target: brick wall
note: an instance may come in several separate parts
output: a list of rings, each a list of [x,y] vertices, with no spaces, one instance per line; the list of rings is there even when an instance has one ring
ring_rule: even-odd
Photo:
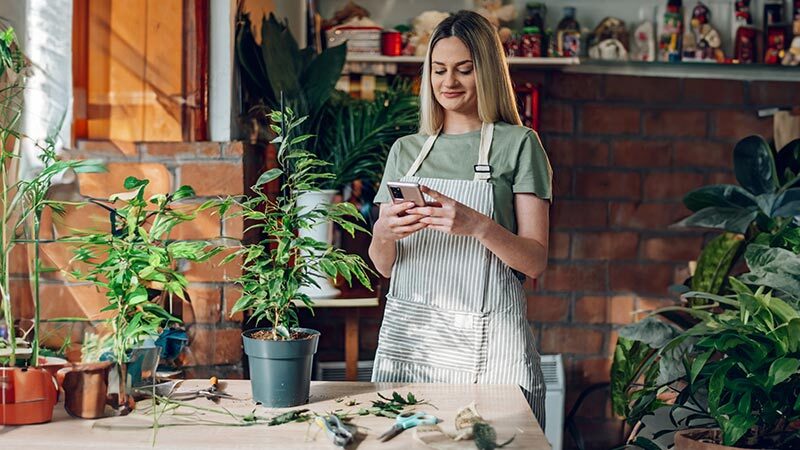
[[[74,154],[82,158],[100,158],[106,161],[109,172],[79,175],[77,188],[82,195],[103,199],[113,193],[124,191],[123,180],[131,175],[150,180],[146,194],[173,191],[181,185],[191,185],[198,195],[197,202],[220,196],[241,194],[243,190],[243,145],[238,142],[228,143],[210,142],[188,143],[121,143],[98,141],[80,141]],[[228,280],[238,275],[238,266],[235,261],[223,267],[217,265],[229,249],[206,263],[186,265],[181,267],[190,284],[188,290],[191,306],[183,304],[182,312],[191,340],[186,375],[190,377],[205,377],[211,372],[224,377],[242,377],[241,316],[230,319],[228,312],[239,295]],[[103,294],[88,285],[74,282],[58,272],[49,273],[42,286],[43,307],[46,311],[45,317],[95,315],[105,303]],[[239,239],[242,235],[241,219],[221,220],[219,216],[203,213],[196,220],[175,227],[172,237],[185,240],[211,240],[225,236]],[[108,213],[96,206],[90,205],[79,209],[69,208],[63,218],[46,218],[43,237],[66,234],[72,229],[108,229]],[[63,244],[46,244],[42,252],[43,265],[53,267],[66,267],[71,255],[70,249]],[[85,327],[74,325],[68,328],[47,327],[46,334],[51,345],[59,345],[64,336],[70,335],[73,341],[80,341]],[[25,291],[25,270],[13,284]],[[20,311],[30,307],[29,292],[25,292]]]

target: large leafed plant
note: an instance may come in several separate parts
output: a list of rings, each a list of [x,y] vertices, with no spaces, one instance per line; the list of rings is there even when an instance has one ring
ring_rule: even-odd
[[[369,288],[369,268],[360,256],[349,254],[326,243],[298,235],[298,230],[309,229],[319,222],[332,222],[339,225],[352,236],[357,231],[368,232],[355,222],[363,220],[357,209],[352,204],[345,202],[307,208],[298,206],[298,196],[305,192],[318,191],[320,182],[332,178],[331,174],[320,171],[329,165],[301,146],[312,137],[298,132],[306,117],[297,118],[291,109],[287,108],[285,112],[275,111],[269,114],[273,131],[278,134],[271,142],[278,145],[277,158],[278,167],[264,172],[251,189],[249,198],[230,200],[228,204],[236,204],[239,210],[231,215],[242,217],[253,224],[248,228],[259,230],[261,237],[259,241],[245,246],[227,257],[224,263],[240,257],[242,265],[242,276],[236,280],[242,291],[241,297],[234,305],[231,314],[247,310],[251,311],[250,319],[256,323],[265,321],[273,325],[273,340],[291,339],[291,329],[298,326],[297,304],[312,309],[314,300],[300,290],[302,286],[316,285],[315,277],[341,276],[350,284],[354,278]],[[266,184],[278,179],[282,180],[280,192],[274,200],[265,191]]]

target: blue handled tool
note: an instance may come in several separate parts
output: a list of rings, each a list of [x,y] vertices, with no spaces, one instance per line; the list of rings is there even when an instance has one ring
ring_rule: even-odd
[[[316,416],[315,421],[326,433],[329,438],[336,446],[344,447],[353,441],[353,436],[351,432],[338,416],[334,414],[323,416]]]
[[[388,441],[406,429],[422,425],[434,425],[438,423],[438,418],[432,415],[429,415],[423,412],[406,412],[397,415],[395,425],[379,437],[379,441]]]

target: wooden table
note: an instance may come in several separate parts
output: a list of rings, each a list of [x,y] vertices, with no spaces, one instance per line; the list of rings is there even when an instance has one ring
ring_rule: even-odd
[[[199,420],[229,422],[225,415],[214,413],[195,413],[191,415],[163,415],[160,424],[181,423],[188,426],[168,426],[158,429],[153,447],[152,417],[137,410],[129,416],[90,420],[73,419],[67,415],[62,404],[57,404],[52,423],[15,427],[0,427],[0,445],[3,449],[50,450],[81,449],[225,449],[337,449],[315,424],[291,423],[275,426],[257,425],[241,427],[198,425]],[[312,382],[310,403],[302,407],[321,414],[340,409],[351,410],[371,406],[370,400],[377,399],[377,391],[389,396],[394,390],[405,396],[409,391],[419,398],[427,400],[439,409],[424,405],[417,409],[438,416],[442,421],[439,425],[446,431],[455,431],[453,420],[458,409],[474,401],[480,414],[496,429],[500,442],[516,435],[508,449],[550,450],[549,445],[519,388],[511,385],[471,385],[332,382]],[[360,428],[357,441],[346,448],[363,450],[386,449],[430,448],[414,439],[414,429],[407,430],[383,444],[376,438],[395,423],[389,418],[370,416],[356,416],[352,422]],[[250,400],[250,381],[236,380],[227,382],[227,391],[239,399],[235,400],[222,400],[218,406],[206,399],[192,400],[193,405],[217,408],[224,407],[235,414],[244,415],[255,410],[257,415],[270,417],[288,410],[259,408]],[[207,380],[187,380],[180,389],[205,387]],[[452,442],[456,448],[475,449],[475,444],[471,441]],[[347,406],[334,400],[346,396],[358,402],[356,406]],[[139,402],[139,408],[146,408],[149,400]],[[185,414],[189,414],[188,408],[179,408]]]

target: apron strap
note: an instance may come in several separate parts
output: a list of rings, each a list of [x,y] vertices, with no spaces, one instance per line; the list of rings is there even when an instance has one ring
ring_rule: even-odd
[[[438,136],[438,133],[428,137],[423,146],[417,158],[412,165],[406,174],[407,177],[411,177],[414,176],[424,160],[427,156],[432,148],[435,141]]]
[[[483,122],[481,130],[481,136],[479,148],[479,155],[477,164],[474,167],[474,181],[490,181],[492,168],[489,164],[489,154],[493,138],[494,124]]]
[[[481,135],[479,147],[478,163],[474,167],[475,174],[474,181],[488,181],[491,177],[491,167],[488,163],[489,159],[489,153],[493,137],[494,123],[482,123],[481,130]],[[423,162],[430,152],[438,135],[438,133],[428,137],[423,146],[418,156],[405,175],[407,177],[413,177],[416,173]]]

